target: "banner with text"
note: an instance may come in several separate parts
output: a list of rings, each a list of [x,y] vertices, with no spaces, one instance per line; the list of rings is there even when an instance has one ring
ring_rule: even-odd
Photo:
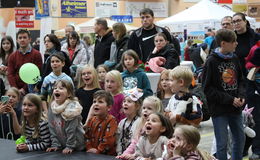
[[[133,16],[131,15],[112,15],[111,18],[111,20],[116,21],[122,23],[133,23]]]
[[[32,8],[16,8],[15,11],[15,23],[17,28],[33,28],[34,26],[34,9]]]
[[[66,0],[61,0],[61,16],[64,17],[70,17],[79,18],[83,18],[87,17],[87,3],[86,1]]]
[[[117,2],[96,2],[95,7],[95,16],[98,17],[111,17],[113,15],[119,15],[119,7]]]
[[[138,17],[140,16],[139,13],[141,9],[145,8],[149,8],[153,10],[155,18],[156,17],[168,17],[168,7],[165,2],[126,2],[126,14],[128,15],[132,15],[134,17]]]

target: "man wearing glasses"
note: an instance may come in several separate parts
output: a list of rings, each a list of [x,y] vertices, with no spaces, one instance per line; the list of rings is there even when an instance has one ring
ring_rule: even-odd
[[[226,16],[222,18],[221,23],[221,28],[224,29],[228,29],[233,30],[233,26],[232,17],[230,16]],[[218,47],[215,41],[215,39],[214,39],[211,44],[210,46],[209,53],[210,53],[215,49]]]

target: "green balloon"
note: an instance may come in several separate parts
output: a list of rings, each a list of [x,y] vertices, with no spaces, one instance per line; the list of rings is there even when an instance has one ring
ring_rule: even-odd
[[[22,65],[19,71],[19,75],[22,81],[23,81],[28,84],[33,84],[37,83],[40,79],[40,73],[39,69],[35,64],[31,63],[26,63]]]
[[[25,136],[21,136],[21,137],[17,139],[15,143],[18,145],[19,144],[23,144],[27,141],[26,140]]]

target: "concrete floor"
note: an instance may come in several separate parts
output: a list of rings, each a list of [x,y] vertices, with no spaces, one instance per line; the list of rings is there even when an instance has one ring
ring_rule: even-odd
[[[198,147],[210,153],[211,153],[211,148],[214,136],[213,124],[212,123],[211,118],[210,120],[203,122],[200,123],[199,131],[201,135],[201,139],[200,143]],[[252,153],[250,148],[249,153],[250,156]],[[246,157],[242,160],[248,160],[248,157]]]

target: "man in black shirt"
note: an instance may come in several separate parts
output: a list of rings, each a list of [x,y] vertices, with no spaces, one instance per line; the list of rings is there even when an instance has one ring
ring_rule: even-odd
[[[172,42],[171,36],[170,34],[165,28],[157,26],[154,23],[154,14],[152,10],[148,8],[145,8],[140,11],[140,15],[141,19],[142,27],[141,27],[133,32],[130,37],[128,44],[128,49],[132,49],[138,53],[140,59],[144,62],[146,62],[149,55],[153,50],[155,46],[154,43],[154,38],[157,33],[162,32],[166,35],[167,38],[170,43]]]

